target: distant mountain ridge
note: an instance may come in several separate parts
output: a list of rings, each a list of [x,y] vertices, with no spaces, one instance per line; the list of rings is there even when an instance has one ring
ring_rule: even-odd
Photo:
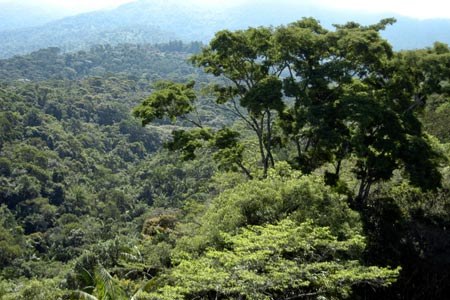
[[[203,6],[187,1],[163,0],[140,0],[135,2],[129,3],[112,10],[98,11],[65,18],[32,28],[0,31],[0,58],[5,58],[20,54],[28,53],[42,48],[53,47],[58,47],[65,51],[72,51],[86,49],[96,44],[143,43],[159,43],[174,40],[192,41],[196,40],[207,42],[216,31],[223,29],[236,29],[251,26],[272,25],[276,26],[294,21],[304,17],[312,16],[318,19],[328,28],[334,23],[344,23],[348,21],[355,21],[365,24],[374,23],[384,17],[392,17],[391,15],[347,13],[320,9],[309,5],[295,4],[289,1],[248,1],[240,5],[223,7]],[[419,48],[429,46],[435,41],[450,43],[450,20],[430,20],[422,21],[404,17],[395,16],[398,20],[397,24],[387,29],[383,36],[389,39],[396,49],[404,49]]]

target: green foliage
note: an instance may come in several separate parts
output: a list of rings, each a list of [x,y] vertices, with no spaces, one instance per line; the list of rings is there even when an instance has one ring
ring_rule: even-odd
[[[196,156],[195,151],[202,147],[202,141],[208,140],[212,138],[212,134],[211,130],[201,128],[188,131],[184,130],[175,130],[172,132],[173,140],[166,144],[167,149],[171,151],[181,151],[183,160],[193,160]]]
[[[62,299],[67,296],[67,292],[59,288],[57,280],[40,280],[35,279],[31,280],[25,281],[20,285],[14,286],[12,282],[0,281],[0,285],[7,285],[6,289],[8,292],[2,295],[2,290],[0,287],[0,298],[7,300],[14,300],[12,299],[25,300],[33,299],[40,300],[57,300]]]
[[[164,129],[154,131],[141,127],[129,112],[139,99],[148,95],[147,88],[154,79],[163,77],[173,79],[192,72],[182,61],[185,54],[170,54],[166,57],[158,50],[152,47],[129,46],[100,47],[87,52],[45,55],[46,51],[1,62],[10,73],[8,83],[0,82],[1,130],[0,139],[0,208],[0,253],[1,275],[12,282],[4,294],[9,299],[18,299],[28,288],[27,278],[39,278],[36,283],[54,280],[47,290],[54,288],[55,299],[63,297],[63,288],[78,289],[94,285],[78,276],[86,268],[94,279],[95,271],[86,262],[77,265],[76,261],[89,251],[96,253],[93,261],[115,269],[113,274],[134,282],[129,286],[120,284],[122,289],[132,294],[137,288],[137,281],[154,275],[170,265],[172,238],[163,237],[159,240],[124,239],[123,234],[139,237],[146,214],[153,203],[159,206],[180,206],[187,198],[205,199],[206,184],[214,169],[212,163],[197,162],[190,167],[183,167],[164,154],[154,154],[160,147]],[[41,294],[46,299],[53,299],[44,287],[30,288],[30,293]],[[112,74],[90,77],[99,64]],[[73,67],[72,75],[63,74],[62,66]],[[128,57],[119,63],[113,56],[123,56],[126,51]],[[152,173],[149,177],[144,171],[150,164]],[[23,80],[25,74],[36,82]],[[127,69],[134,69],[140,66],[134,75]],[[152,59],[147,64],[145,57]],[[164,165],[171,160],[173,165]]]
[[[361,226],[358,215],[348,207],[345,197],[333,191],[323,183],[321,179],[315,176],[301,176],[296,172],[288,171],[283,171],[283,175],[271,174],[266,180],[253,180],[242,183],[233,188],[221,192],[211,203],[202,219],[202,225],[199,229],[200,234],[192,239],[196,241],[191,243],[191,235],[179,240],[177,248],[181,257],[187,252],[204,250],[209,244],[220,244],[224,242],[219,232],[234,233],[244,226],[255,225],[272,224],[289,217],[298,222],[304,222],[312,218],[318,226],[329,226],[334,235],[341,237],[347,237],[355,232],[361,232]]]
[[[26,253],[25,242],[22,229],[16,221],[13,214],[11,212],[5,205],[1,205],[0,208],[0,266],[3,268],[11,264],[13,260],[24,255]]]
[[[113,277],[109,274],[107,270],[102,267],[98,267],[95,271],[95,283],[96,281],[95,292],[100,300],[116,300],[125,299],[125,293],[117,285],[114,281]]]
[[[368,27],[352,22],[342,25],[336,25],[334,31],[327,30],[315,19],[306,18],[285,26],[252,28],[234,31],[224,30],[217,33],[208,46],[199,53],[191,57],[191,62],[209,74],[226,79],[214,86],[216,102],[234,113],[253,134],[257,141],[262,177],[267,177],[269,167],[273,168],[278,160],[275,151],[281,148],[291,165],[307,174],[329,163],[335,164],[335,172],[326,172],[326,183],[336,185],[339,180],[343,160],[351,160],[354,164],[353,171],[359,182],[359,188],[355,195],[359,206],[368,198],[372,185],[392,177],[394,170],[402,168],[409,174],[412,183],[425,189],[432,189],[440,186],[440,176],[437,170],[439,156],[429,147],[413,109],[417,103],[433,93],[440,93],[444,89],[447,73],[445,67],[448,63],[448,47],[439,43],[427,52],[394,53],[388,42],[380,36],[380,31],[394,23],[395,19],[386,19]],[[193,101],[196,95],[174,97],[174,86],[166,83],[164,90],[155,92],[135,110],[135,115],[141,119],[144,125],[157,118],[186,116],[194,110]],[[218,160],[243,171],[249,178],[253,176],[243,160],[243,149],[234,136],[233,145],[219,151],[216,156]],[[195,150],[203,145],[196,137],[197,133],[190,134],[180,131],[174,131],[174,142],[170,150],[181,149],[185,151],[185,158],[193,158]],[[419,62],[411,64],[412,57],[420,57]],[[419,153],[423,158],[421,163],[413,153]],[[188,120],[204,130],[201,123]],[[436,75],[443,73],[444,77]]]
[[[97,265],[94,270],[93,275],[87,274],[90,278],[93,284],[93,287],[88,287],[92,292],[94,294],[90,294],[84,291],[78,290],[72,293],[71,299],[77,299],[100,300],[127,299],[125,292],[119,285],[117,282],[105,268],[100,265]]]
[[[435,43],[433,47],[414,52],[408,52],[404,53],[404,57],[409,58],[408,62],[423,70],[419,77],[424,83],[421,87],[422,91],[421,98],[418,100],[427,103],[423,112],[422,119],[426,131],[434,135],[442,142],[449,142],[448,125],[448,117],[450,93],[450,75],[448,70],[450,65],[450,50],[447,44]],[[431,96],[424,98],[426,93],[431,94]]]
[[[194,82],[186,84],[180,84],[168,82],[158,82],[155,86],[156,90],[139,106],[135,108],[133,112],[134,116],[142,119],[142,124],[144,125],[148,124],[156,119],[162,119],[164,116],[174,120],[178,117],[191,112],[194,108],[193,104],[196,99],[196,95],[192,89]]]
[[[189,199],[201,202],[205,201],[209,195],[209,190],[208,183],[216,170],[213,162],[208,155],[204,155],[199,159],[185,162],[180,160],[177,156],[165,152],[161,152],[137,167],[133,173],[132,182],[136,184],[137,198],[141,201],[149,204],[155,207],[178,208],[182,206],[184,201]]]
[[[212,147],[217,149],[213,156],[216,162],[218,162],[218,167],[223,170],[231,170],[235,171],[239,168],[246,174],[249,179],[253,178],[252,177],[249,170],[244,166],[244,147],[239,140],[240,135],[239,133],[228,128],[223,128],[215,133],[210,143]]]
[[[440,100],[436,99],[428,99],[428,102],[425,108],[424,114],[422,118],[424,122],[425,130],[434,136],[436,136],[441,141],[446,143],[450,142],[450,136],[447,125],[449,124],[448,116],[450,115],[450,100],[439,104]],[[440,98],[441,96],[437,96]]]
[[[190,260],[183,260],[170,272],[166,285],[156,289],[153,295],[154,299],[189,299],[197,296],[206,299],[234,299],[238,298],[255,299],[286,299],[290,297],[310,296],[332,298],[348,298],[352,285],[364,282],[379,286],[390,285],[400,270],[391,270],[386,268],[366,267],[353,260],[364,247],[363,237],[357,234],[346,240],[338,240],[327,227],[319,227],[308,221],[298,225],[288,218],[274,225],[252,226],[241,230],[235,235],[223,234],[226,245],[224,250],[208,249],[202,257]]]
[[[96,40],[96,46],[87,47],[85,51],[74,51],[62,53],[60,49],[53,47],[36,51],[26,55],[16,56],[6,60],[0,60],[0,80],[7,81],[25,79],[36,81],[43,81],[51,79],[59,79],[76,80],[88,77],[97,76],[103,77],[108,74],[127,74],[141,80],[139,84],[148,86],[144,79],[170,78],[174,79],[180,75],[189,75],[194,73],[193,68],[184,62],[186,55],[199,46],[197,42],[183,44],[176,49],[165,50],[171,45],[162,44],[153,46],[146,44],[122,44],[113,46],[106,44],[100,46]],[[45,91],[41,90],[40,95],[41,103],[49,100]]]

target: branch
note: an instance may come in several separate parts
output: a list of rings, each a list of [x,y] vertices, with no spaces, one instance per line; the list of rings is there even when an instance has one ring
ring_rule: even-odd
[[[185,116],[179,116],[180,119],[187,121],[191,123],[197,127],[200,127],[198,128],[202,129],[204,128],[203,125],[202,126],[200,119],[198,122],[191,119]]]
[[[290,297],[284,298],[284,300],[293,300],[300,299],[305,297],[314,296],[320,294],[317,292],[310,292],[312,293],[307,293],[294,296]]]
[[[255,127],[255,125],[251,123],[251,121],[247,119],[239,109],[235,100],[236,99],[232,99],[231,101],[233,104],[235,110],[238,116],[239,116],[256,132],[258,132],[258,127]],[[251,116],[250,119],[254,122],[253,118]]]
[[[250,180],[254,179],[253,178],[253,177],[248,169],[245,167],[241,161],[238,161],[236,162],[237,164]]]

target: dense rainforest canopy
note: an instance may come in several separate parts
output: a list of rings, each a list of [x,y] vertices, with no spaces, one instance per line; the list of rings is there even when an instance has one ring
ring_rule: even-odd
[[[63,54],[55,47],[0,61],[0,299],[341,299],[442,299],[449,294],[450,266],[450,166],[450,48],[441,42],[425,49],[396,52],[379,33],[395,20],[387,19],[366,27],[352,22],[328,30],[311,17],[283,26],[220,31],[203,49],[199,43],[147,45],[94,46],[91,50]]]

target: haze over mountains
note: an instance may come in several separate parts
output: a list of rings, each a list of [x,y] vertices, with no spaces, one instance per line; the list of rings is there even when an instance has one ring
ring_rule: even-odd
[[[437,41],[450,43],[450,19],[438,19],[420,20],[389,14],[367,14],[332,10],[286,0],[276,1],[246,1],[239,4],[222,6],[203,4],[195,0],[184,1],[168,0],[139,0],[121,6],[115,9],[91,12],[53,20],[62,14],[46,12],[45,8],[30,11],[24,8],[15,10],[9,5],[7,18],[5,11],[6,4],[0,4],[0,59],[26,53],[48,47],[58,47],[65,51],[72,51],[84,49],[96,44],[145,43],[159,43],[174,40],[191,41],[195,40],[207,42],[219,29],[236,29],[251,26],[286,24],[304,17],[312,16],[320,20],[327,27],[349,21],[355,21],[364,24],[374,23],[385,17],[395,17],[398,21],[394,26],[390,27],[383,33],[397,49],[408,49],[426,47]],[[24,13],[31,16],[23,25],[18,21]],[[25,28],[19,26],[30,26]]]
[[[42,25],[51,21],[63,18],[68,15],[68,12],[49,7],[44,7],[30,4],[26,4],[14,2],[9,2],[5,3],[0,3],[0,30],[3,31]]]

